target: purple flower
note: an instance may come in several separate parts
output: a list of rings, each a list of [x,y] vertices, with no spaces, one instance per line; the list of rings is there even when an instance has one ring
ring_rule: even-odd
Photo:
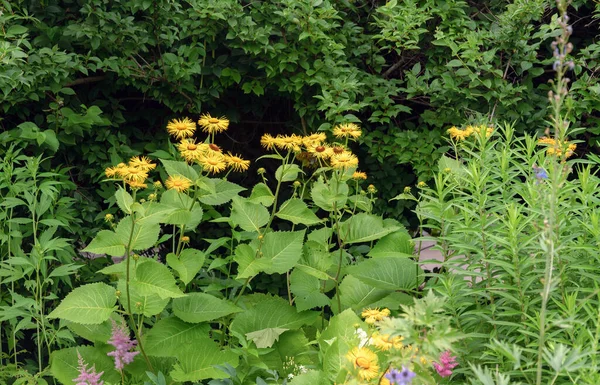
[[[87,370],[87,365],[80,354],[77,351],[78,359],[78,364],[79,376],[72,381],[79,385],[103,385],[104,381],[100,381],[100,378],[104,372],[96,373],[95,370],[95,366]]]
[[[124,365],[133,362],[134,357],[140,352],[136,351],[130,351],[137,346],[137,340],[130,340],[129,331],[124,323],[119,325],[112,319],[112,332],[111,339],[108,340],[108,344],[114,345],[115,350],[106,354],[115,358],[115,368],[120,371],[123,369]]]
[[[540,183],[542,180],[547,179],[548,179],[548,175],[546,171],[541,167],[539,167],[535,165],[532,166],[534,173],[535,171],[535,176],[537,180],[536,184],[537,183]]]
[[[403,366],[401,371],[394,369],[390,369],[388,373],[385,374],[385,378],[389,380],[390,384],[401,385],[409,385],[414,377],[417,375],[413,372],[407,368]]]
[[[439,359],[439,363],[433,361],[433,366],[441,377],[449,377],[452,373],[452,369],[458,365],[456,361],[456,357],[451,355],[450,351],[445,351],[447,352],[442,353]]]

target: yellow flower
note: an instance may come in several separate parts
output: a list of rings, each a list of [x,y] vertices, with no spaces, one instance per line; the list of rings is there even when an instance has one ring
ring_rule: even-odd
[[[208,113],[202,115],[198,122],[199,125],[202,126],[204,132],[206,132],[210,134],[223,132],[228,129],[229,124],[229,120],[224,117],[219,118],[213,117]]]
[[[182,236],[181,238],[181,242],[184,243],[189,243],[190,241],[190,240],[189,236]]]
[[[297,152],[301,150],[302,141],[302,137],[295,134],[287,136],[282,135],[278,135],[275,139],[275,146],[280,149],[285,150]]]
[[[162,188],[162,183],[159,181],[155,181],[153,184],[153,185],[155,189],[159,189]]]
[[[553,138],[542,137],[538,139],[538,144],[544,145],[548,146],[546,150],[547,155],[551,155],[562,156],[565,149],[566,149],[565,158],[567,158],[573,155],[576,148],[576,144],[565,141],[564,143],[557,139]]]
[[[114,220],[114,216],[112,214],[108,213],[107,213],[104,218],[106,222],[112,222]]]
[[[156,164],[152,163],[150,159],[144,156],[138,156],[131,158],[129,162],[129,166],[137,167],[138,168],[144,171],[147,171],[152,170],[156,168]]]
[[[420,188],[424,188],[428,185],[423,181],[421,181],[417,183],[417,187]]]
[[[276,144],[276,138],[275,138],[269,134],[263,134],[260,141],[262,146],[267,150],[273,150]]]
[[[147,184],[134,180],[130,180],[132,181],[127,181],[127,183],[131,188],[136,189],[143,189],[147,188]],[[141,199],[140,202],[142,202],[143,203]]]
[[[367,187],[367,191],[372,194],[376,193],[377,191],[376,187],[372,184],[371,184]]]
[[[303,137],[302,140],[304,146],[308,148],[308,147],[318,145],[325,141],[327,137],[325,133],[314,133],[310,135]]]
[[[203,168],[207,171],[211,173],[217,173],[223,171],[227,166],[224,155],[219,152],[212,151],[202,154],[198,159],[198,161]]]
[[[372,309],[368,308],[361,313],[361,315],[365,320],[366,323],[372,324],[383,319],[384,318],[389,316],[390,314],[390,310],[386,308],[379,310],[379,308]]]
[[[389,373],[389,369],[381,378],[378,385],[391,385],[390,381],[384,376],[387,375]]]
[[[411,187],[409,186],[405,186],[404,190],[402,191],[406,194],[410,194],[411,192]]]
[[[341,138],[345,138],[350,137],[354,139],[358,138],[362,135],[362,131],[360,130],[359,126],[353,123],[342,124],[334,127],[333,132],[334,136]]]
[[[367,178],[367,174],[364,172],[355,171],[352,176],[353,179],[358,180],[366,180]]]
[[[370,341],[370,345],[374,346],[378,349],[382,351],[386,351],[392,349],[398,349],[403,346],[402,341],[402,336],[396,336],[392,337],[388,334],[381,334],[377,332],[372,335]]]
[[[239,172],[248,170],[250,164],[250,160],[245,160],[238,156],[230,153],[227,153],[229,154],[225,156],[225,160],[227,164],[231,169],[235,171],[239,171]]]
[[[335,154],[331,157],[330,162],[332,167],[338,169],[346,169],[352,167],[358,167],[358,158],[353,154],[347,151],[343,151],[343,152],[339,154]]]
[[[202,143],[203,144],[197,144],[194,139],[183,139],[178,145],[178,149],[181,155],[186,161],[191,163],[199,158],[200,155],[206,151],[207,145]]]
[[[188,179],[184,177],[179,175],[174,175],[176,176],[169,176],[169,177],[165,182],[165,186],[169,189],[173,189],[177,191],[181,192],[185,191],[191,187],[191,181]]]
[[[118,172],[123,178],[126,182],[130,182],[143,183],[148,176],[146,171],[136,167],[130,166],[126,166],[128,167],[121,168]]]
[[[118,168],[116,167],[109,167],[105,169],[105,174],[107,178],[113,178],[117,175],[118,171]]]
[[[463,140],[470,136],[473,132],[473,127],[469,126],[464,130],[462,130],[454,126],[447,130],[447,131],[451,138],[456,140],[458,141]]]
[[[346,357],[352,364],[355,369],[358,369],[358,375],[362,380],[367,381],[378,377],[379,373],[378,357],[374,352],[367,348],[363,347],[356,347],[347,353]]]
[[[308,146],[307,147],[307,152],[309,153],[316,158],[321,159],[329,159],[334,153],[332,148],[325,144],[321,144],[315,143]]]
[[[174,119],[169,122],[167,126],[167,130],[170,135],[174,136],[178,139],[181,139],[189,137],[193,135],[196,129],[196,124],[188,118],[181,119]]]

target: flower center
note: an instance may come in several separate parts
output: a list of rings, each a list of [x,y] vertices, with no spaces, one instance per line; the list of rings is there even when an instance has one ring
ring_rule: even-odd
[[[356,366],[366,369],[369,369],[370,367],[370,360],[364,357],[357,357],[355,361]]]
[[[211,124],[215,124],[219,123],[219,119],[215,118],[212,118],[208,119],[208,122]]]
[[[197,149],[197,145],[193,144],[188,144],[187,149],[191,151],[193,151]]]
[[[326,150],[324,146],[317,146],[315,149],[315,151],[320,153],[325,151]]]
[[[339,154],[343,153],[344,149],[341,147],[334,147],[333,150],[335,154]]]
[[[173,180],[173,185],[179,187],[183,185],[183,182],[179,180],[175,180],[174,182]]]
[[[221,149],[216,145],[211,143],[210,145],[209,143],[209,148],[214,151],[219,152],[221,152]]]

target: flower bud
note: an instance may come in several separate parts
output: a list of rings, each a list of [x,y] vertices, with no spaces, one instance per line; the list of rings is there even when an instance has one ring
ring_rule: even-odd
[[[372,194],[376,193],[377,191],[374,185],[372,184],[371,184],[367,187],[367,191]]]
[[[265,169],[261,167],[261,168],[258,169],[257,172],[260,176],[261,175],[265,173],[266,171]]]
[[[294,181],[293,186],[295,188],[299,188],[301,186],[301,182],[297,181]]]
[[[182,236],[181,238],[181,242],[184,243],[189,243],[190,241],[190,240],[189,236]]]
[[[114,216],[111,214],[109,213],[105,215],[104,220],[107,222],[112,222],[114,220]]]

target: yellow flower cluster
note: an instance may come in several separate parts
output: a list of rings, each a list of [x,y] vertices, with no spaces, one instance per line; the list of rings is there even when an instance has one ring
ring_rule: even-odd
[[[545,137],[538,138],[538,144],[547,146],[546,153],[549,155],[563,156],[563,151],[565,151],[564,157],[568,158],[573,155],[576,148],[576,144],[568,142],[569,141],[562,142],[558,139]]]
[[[358,158],[344,146],[330,144],[325,142],[327,138],[324,133],[317,133],[306,136],[300,136],[295,134],[289,135],[281,135],[273,136],[269,134],[264,134],[261,138],[261,145],[268,150],[294,152],[297,158],[308,166],[330,166],[336,169],[350,169],[358,166]],[[337,133],[334,129],[334,135],[341,137],[360,137],[360,130],[357,125],[352,124],[353,128],[349,124],[336,127]],[[356,179],[366,179],[366,173],[358,172],[352,176]]]
[[[120,163],[116,166],[105,168],[105,174],[107,178],[116,179],[121,179],[131,187],[135,189],[145,188],[148,186],[144,183],[148,177],[148,172],[154,169],[157,165],[150,161],[150,159],[144,156],[137,156],[131,158],[127,164],[124,163]]]
[[[382,351],[387,351],[391,349],[399,349],[403,347],[402,338],[403,337],[397,336],[392,337],[388,334],[380,334],[379,332],[375,332],[371,337],[369,341],[370,345],[374,346],[378,349]]]
[[[474,133],[478,133],[487,137],[491,136],[493,132],[493,127],[484,125],[475,126],[469,125],[464,129],[460,129],[454,126],[448,129],[447,131],[451,138],[457,141],[464,140],[469,137]]]
[[[365,320],[365,322],[369,324],[373,324],[377,321],[379,321],[385,318],[390,316],[390,310],[386,308],[381,309],[377,308],[373,309],[367,308],[368,309],[364,309],[361,315]]]
[[[208,143],[197,143],[193,136],[196,130],[196,124],[187,118],[179,120],[177,119],[171,120],[167,126],[168,132],[180,141],[177,147],[183,159],[190,163],[197,163],[201,165],[203,169],[210,173],[215,174],[223,171],[229,167],[231,170],[241,172],[248,170],[251,161],[245,160],[240,156],[230,153],[224,154],[218,146],[212,142]],[[214,134],[223,132],[227,130],[229,126],[229,120],[224,117],[219,118],[213,117],[208,113],[202,115],[198,122],[203,131],[209,134],[209,140],[214,139]]]

